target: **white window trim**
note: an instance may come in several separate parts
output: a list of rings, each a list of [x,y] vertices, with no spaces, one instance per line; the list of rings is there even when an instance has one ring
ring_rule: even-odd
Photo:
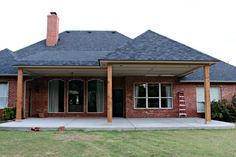
[[[205,102],[203,101],[198,101],[197,98],[197,88],[203,88],[204,91],[204,87],[202,86],[197,86],[196,89],[196,107],[197,113],[205,113],[205,111],[199,111],[198,107],[198,103],[203,103],[203,107],[204,105],[205,106]],[[219,88],[220,94],[220,100],[222,100],[222,95],[221,94],[222,92],[220,86],[210,86],[210,90],[212,88]],[[205,108],[205,107],[204,107],[204,108]]]
[[[50,79],[48,82],[48,113],[66,113],[65,110],[66,112],[65,107],[65,80],[61,79]],[[50,112],[49,109],[49,84],[52,80],[53,81],[56,80],[63,81],[64,85],[64,111],[62,112]]]
[[[67,103],[66,102],[67,106],[67,113],[70,113],[68,114],[73,113],[71,114],[76,113],[85,113],[85,109],[86,111],[85,106],[85,81],[81,79],[71,79],[67,81],[67,88],[68,86],[67,91],[67,101],[66,99]],[[73,80],[78,80],[83,82],[83,89],[84,87],[83,91],[83,95],[84,99],[83,104],[83,111],[81,112],[69,112],[69,84],[71,81],[75,81]]]
[[[133,85],[133,95],[134,109],[140,110],[141,109],[149,109],[147,110],[154,109],[162,110],[165,109],[173,109],[173,87],[172,83],[164,82],[160,83],[154,82],[135,82]],[[135,85],[137,84],[145,84],[147,88],[146,89],[146,97],[136,97],[135,94]],[[159,95],[158,97],[148,97],[148,84],[158,84],[159,90]],[[171,86],[171,91],[172,97],[161,97],[161,85],[164,84],[170,84]],[[142,108],[137,108],[135,104],[137,98],[138,100],[139,98],[142,99],[146,99],[146,107]],[[148,100],[149,98],[152,99],[159,99],[159,107],[148,107]],[[171,99],[171,107],[161,107],[161,100],[162,98]]]
[[[7,103],[5,107],[0,107],[0,109],[3,109],[8,107],[9,105],[9,82],[7,81],[4,81],[0,82],[0,84],[7,84],[7,98]],[[2,98],[6,98],[6,97],[2,97]]]
[[[96,79],[92,79],[87,80],[87,84],[86,87],[87,85],[86,92],[86,113],[91,114],[104,113],[105,111],[105,104],[104,106],[105,102],[105,83],[104,82],[106,82],[102,79],[98,79],[94,78]],[[88,85],[90,81],[95,81],[93,80],[97,81],[96,80],[102,81],[103,83],[103,111],[101,112],[89,112],[88,109]]]

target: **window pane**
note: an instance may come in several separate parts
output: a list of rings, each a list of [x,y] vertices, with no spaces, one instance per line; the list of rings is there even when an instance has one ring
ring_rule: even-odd
[[[210,90],[210,100],[212,101],[216,101],[220,100],[220,88],[218,87],[211,87]]]
[[[159,97],[159,84],[148,84],[148,97]]]
[[[83,81],[77,80],[71,80],[73,81],[69,81],[69,92],[68,105],[69,105],[68,107],[68,111],[71,112],[83,112],[84,96],[84,85]]]
[[[4,108],[7,107],[8,101],[8,84],[6,83],[0,83],[0,108]]]
[[[135,101],[135,107],[138,108],[146,108],[146,99],[140,98],[136,98]]]
[[[159,99],[150,99],[149,97],[148,102],[148,107],[151,108],[159,108]]]
[[[197,112],[204,112],[204,87],[197,87],[196,90],[197,106]],[[210,100],[213,101],[217,101],[221,99],[221,98],[220,88],[218,87],[210,87]]]
[[[49,112],[64,112],[64,81],[58,80],[53,80],[49,81]]]
[[[146,97],[146,84],[136,84],[135,87],[135,97]]]
[[[162,98],[161,101],[161,108],[172,108],[172,98]]]
[[[198,113],[203,112],[204,112],[204,102],[197,102],[197,112],[200,112]]]
[[[103,112],[104,110],[104,86],[103,81],[99,80],[93,80],[88,82],[88,112]]]
[[[172,97],[171,85],[169,84],[162,84],[161,87],[161,97]]]

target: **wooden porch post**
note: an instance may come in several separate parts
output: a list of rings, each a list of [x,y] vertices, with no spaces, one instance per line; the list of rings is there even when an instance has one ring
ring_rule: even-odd
[[[20,120],[22,119],[22,115],[23,101],[23,70],[22,68],[18,68],[17,83],[17,97],[16,112],[16,120]]]
[[[204,94],[205,100],[205,122],[206,124],[210,122],[211,122],[211,111],[210,96],[210,65],[205,65],[204,68],[204,92],[205,96]]]
[[[112,123],[112,65],[108,64],[107,69],[107,121],[108,123]]]

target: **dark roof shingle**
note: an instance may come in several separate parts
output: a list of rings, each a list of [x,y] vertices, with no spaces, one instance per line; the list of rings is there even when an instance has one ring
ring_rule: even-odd
[[[0,75],[13,75],[17,74],[17,68],[16,68],[11,65],[16,64],[16,61],[14,57],[14,53],[8,49],[3,49],[5,50],[0,51]]]
[[[211,82],[236,82],[236,67],[222,61],[221,62],[211,65],[210,70],[210,78]],[[203,68],[199,68],[201,69],[198,69],[192,73],[181,78],[180,77],[180,82],[203,82]]]
[[[99,59],[105,57],[106,55],[127,42],[131,40],[131,39],[115,31],[66,31],[59,34],[60,38],[57,45],[53,47],[48,47],[45,43],[45,39],[37,43],[17,51],[16,52],[16,56],[18,61],[18,64],[23,65],[97,65]]]
[[[14,53],[7,49],[0,51],[0,75],[17,75],[17,69],[11,65],[82,65],[86,66],[99,64],[99,59],[116,60],[151,60],[198,61],[218,61],[214,58],[182,44],[163,36],[149,30],[134,39],[133,40],[115,31],[66,31],[60,34],[60,39],[56,47],[47,47],[44,40],[17,51]],[[215,81],[236,82],[236,67],[223,62],[220,62],[211,66],[211,80]],[[180,79],[180,81],[202,81],[203,77],[203,73],[202,69],[200,69]]]
[[[146,60],[167,61],[218,61],[218,60],[208,55],[187,46],[178,42],[163,36],[154,32],[150,30],[149,30],[134,39],[123,46],[119,48],[114,52],[109,53],[104,59],[107,60]]]

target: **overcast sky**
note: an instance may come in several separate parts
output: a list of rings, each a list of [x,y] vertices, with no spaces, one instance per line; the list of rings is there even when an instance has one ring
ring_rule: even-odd
[[[46,25],[47,15],[52,11],[56,11],[60,19],[60,32],[67,30],[116,30],[129,37],[134,38],[145,31],[149,29],[180,42],[236,66],[236,0],[82,0],[5,0],[0,0],[0,49],[8,48],[14,51],[20,49],[43,39],[46,37]]]

